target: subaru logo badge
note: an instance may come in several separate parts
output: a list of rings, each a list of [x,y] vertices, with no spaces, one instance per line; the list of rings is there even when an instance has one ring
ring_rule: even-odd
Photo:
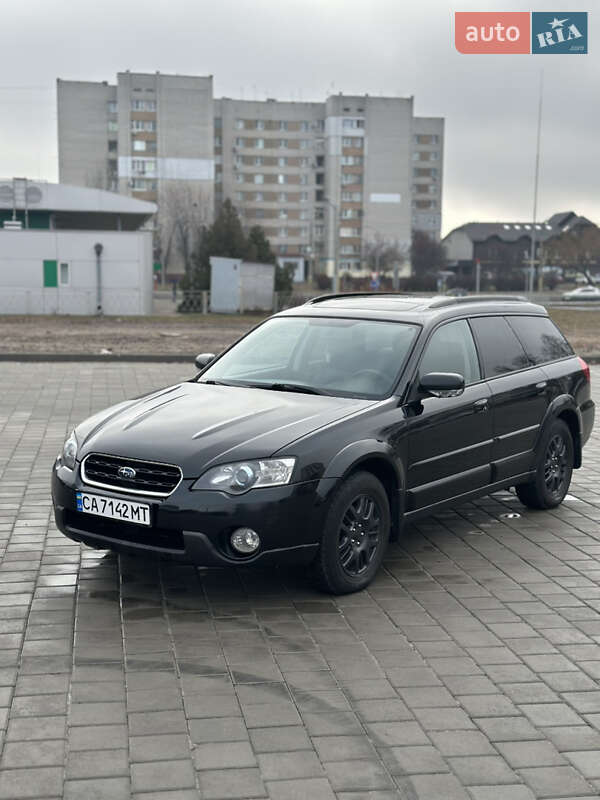
[[[128,480],[133,480],[136,476],[136,470],[130,467],[126,466],[121,466],[123,467],[119,467],[118,472],[119,477]]]

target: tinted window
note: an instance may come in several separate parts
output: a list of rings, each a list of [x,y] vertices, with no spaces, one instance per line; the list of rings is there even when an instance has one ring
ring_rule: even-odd
[[[532,363],[539,364],[569,356],[573,354],[571,347],[560,332],[549,318],[541,317],[512,316],[507,318],[510,324],[522,343]]]
[[[442,326],[435,331],[427,345],[421,362],[420,371],[420,376],[433,372],[451,372],[463,375],[466,385],[481,379],[477,354],[469,326],[465,320],[460,320]]]
[[[516,335],[503,317],[482,317],[471,319],[471,325],[475,333],[479,347],[484,371],[486,377],[492,377],[529,366],[529,360]]]

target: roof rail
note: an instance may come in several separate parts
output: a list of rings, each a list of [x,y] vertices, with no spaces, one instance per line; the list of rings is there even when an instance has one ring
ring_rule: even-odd
[[[363,291],[361,292],[356,292],[334,293],[321,295],[308,299],[305,304],[312,304],[322,302],[333,299],[343,298],[366,297],[411,297],[410,293],[392,292],[381,292]]]
[[[428,308],[439,308],[466,303],[504,302],[530,302],[526,297],[518,295],[476,295],[478,294],[460,297],[442,297],[430,303]]]

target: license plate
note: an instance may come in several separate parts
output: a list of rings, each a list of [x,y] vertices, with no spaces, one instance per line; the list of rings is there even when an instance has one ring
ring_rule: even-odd
[[[150,526],[150,508],[148,504],[137,503],[99,495],[77,492],[76,495],[78,511],[99,516],[147,526]]]

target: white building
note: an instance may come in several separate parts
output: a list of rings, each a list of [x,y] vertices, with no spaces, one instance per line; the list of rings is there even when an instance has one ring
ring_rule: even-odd
[[[152,257],[152,230],[145,227],[156,210],[155,204],[101,190],[19,179],[0,179],[0,314],[146,314],[152,311],[153,268]]]

